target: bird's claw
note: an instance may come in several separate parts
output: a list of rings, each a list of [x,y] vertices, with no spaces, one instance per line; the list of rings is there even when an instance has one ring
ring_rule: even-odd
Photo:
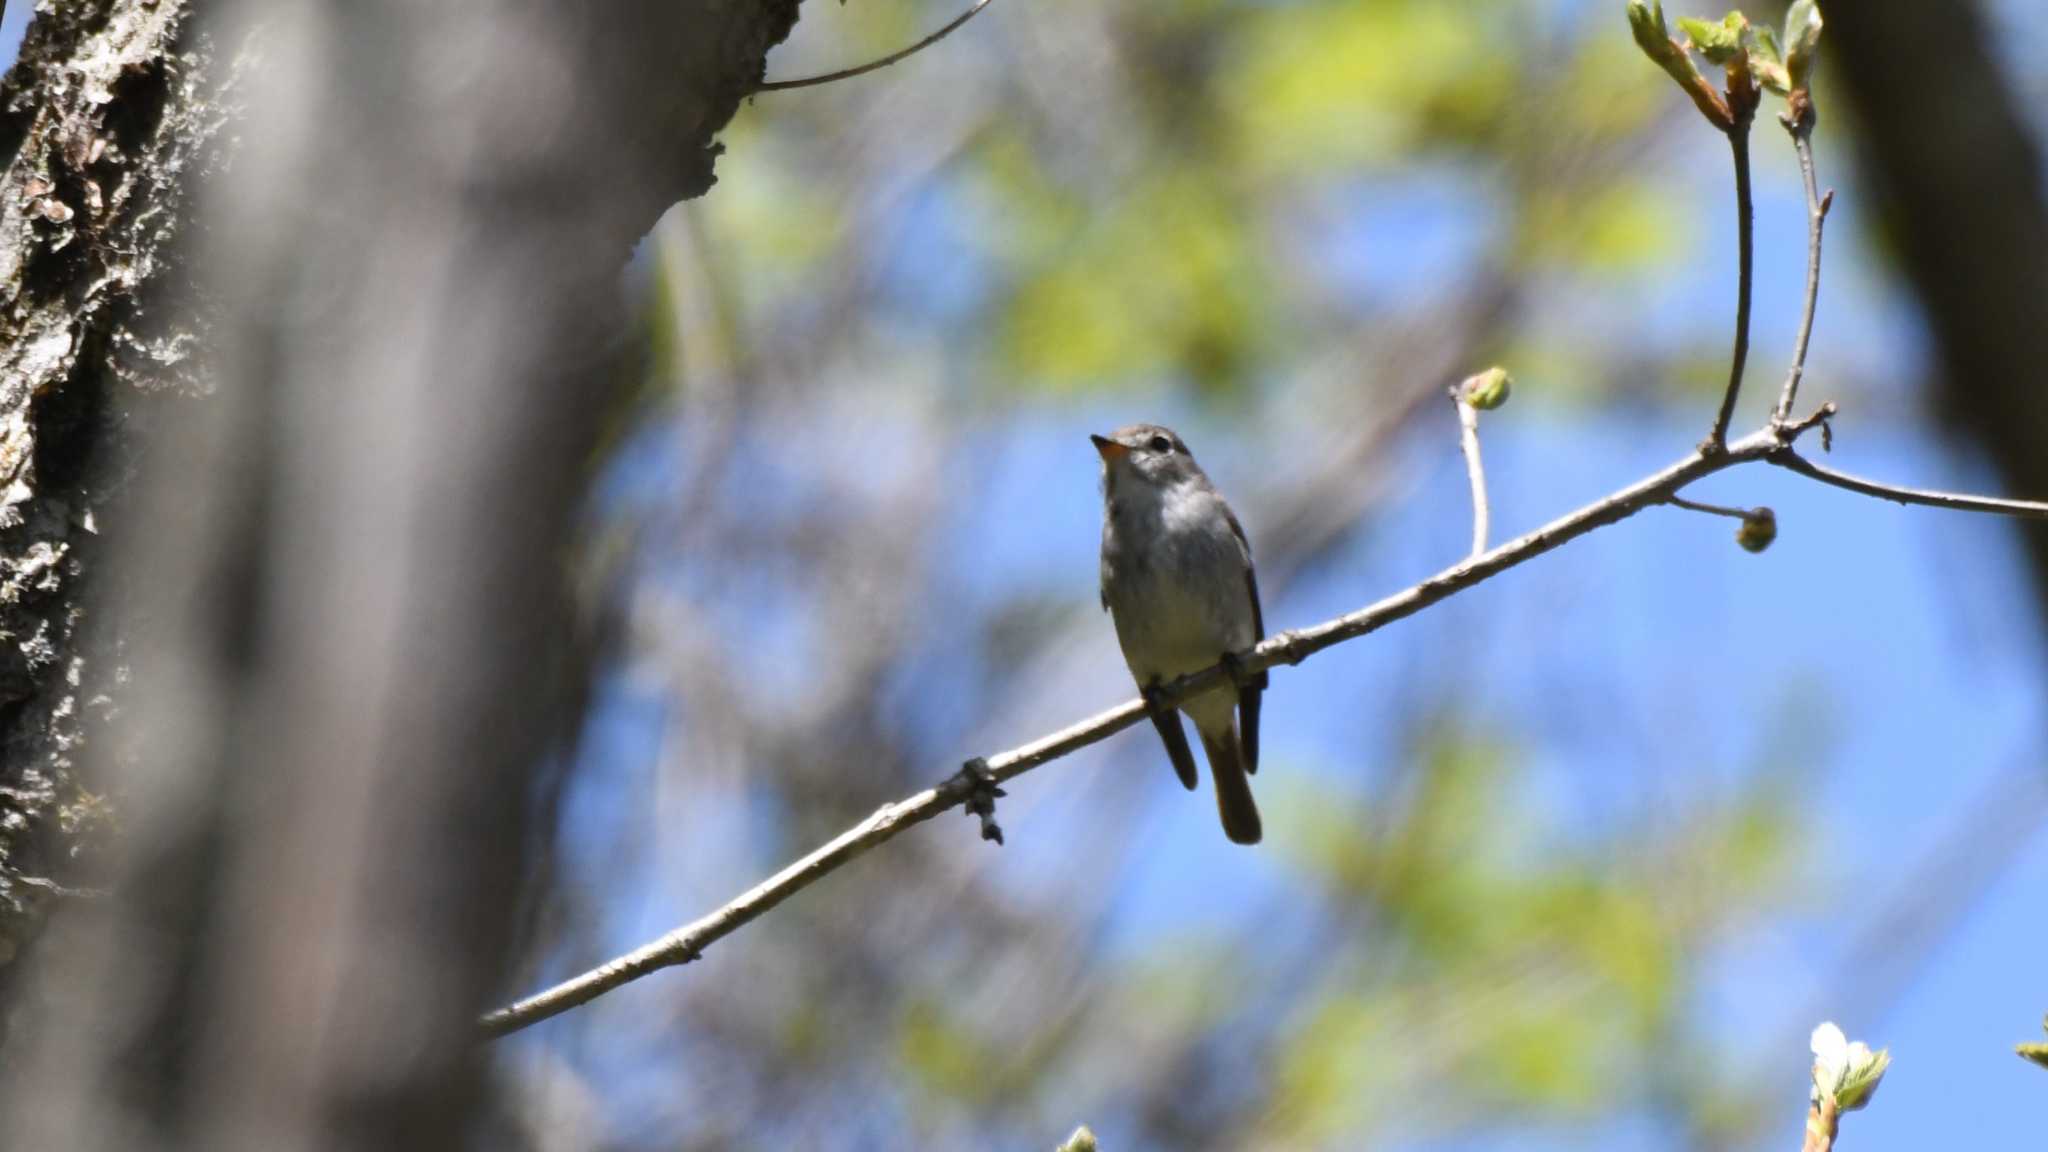
[[[1247,670],[1243,658],[1235,652],[1225,651],[1219,657],[1218,662],[1230,680],[1240,688],[1249,687],[1264,689],[1269,685],[1266,672],[1251,672]]]
[[[963,805],[967,813],[978,818],[981,823],[981,838],[1001,845],[1004,843],[1003,833],[995,818],[996,799],[1008,795],[998,784],[984,757],[976,757],[965,762],[958,778],[965,793]]]

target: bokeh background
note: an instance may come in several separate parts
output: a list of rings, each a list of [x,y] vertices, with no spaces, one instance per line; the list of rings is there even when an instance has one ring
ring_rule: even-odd
[[[1313,623],[1415,582],[1461,557],[1470,516],[1446,382],[1499,361],[1520,386],[1483,429],[1500,539],[1599,496],[1684,453],[1704,431],[1724,373],[1734,294],[1733,202],[1725,145],[1631,44],[1618,0],[1002,0],[937,48],[868,78],[758,98],[728,132],[716,190],[667,216],[628,269],[650,343],[641,409],[619,426],[593,509],[586,577],[605,659],[565,780],[530,915],[529,987],[583,968],[710,909],[888,800],[1132,694],[1095,591],[1099,496],[1088,432],[1143,418],[1175,425],[1239,509],[1258,553],[1270,629]],[[1007,848],[951,816],[842,871],[690,966],[627,987],[500,1048],[539,1148],[1046,1148],[1084,1121],[1113,1149],[1791,1148],[1804,1122],[1808,1031],[1825,1018],[1896,1056],[1874,1108],[1847,1121],[1845,1148],[2028,1147],[2042,1129],[2042,1075],[2011,1055],[2047,1010],[2043,623],[2014,528],[2000,521],[1893,507],[1753,467],[1708,482],[1694,496],[1777,508],[1782,538],[1762,557],[1737,549],[1729,522],[1655,510],[1272,679],[1260,791],[1268,843],[1249,852],[1223,841],[1208,796],[1182,793],[1149,733],[1137,730],[1019,780],[1001,809]],[[1997,477],[1929,413],[1930,340],[1858,191],[1855,139],[1823,68],[1818,155],[1838,198],[1808,396],[1839,401],[1838,462],[1898,482],[1996,489]],[[1741,426],[1759,421],[1788,355],[1801,290],[1805,219],[1789,146],[1768,119],[1758,125],[1757,352]],[[896,49],[954,14],[957,2],[812,2],[770,74],[807,75]],[[2048,108],[2048,17],[2023,0],[1993,4],[2008,83]]]
[[[890,798],[1131,694],[1094,588],[1099,493],[1086,433],[1142,417],[1179,427],[1246,520],[1276,630],[1351,610],[1458,559],[1470,528],[1447,381],[1498,360],[1521,387],[1483,426],[1499,534],[1519,532],[1677,457],[1704,429],[1724,371],[1733,300],[1733,207],[1725,146],[1632,46],[1617,2],[1046,3],[998,3],[944,44],[886,72],[819,90],[762,95],[735,123],[713,194],[670,214],[631,272],[653,335],[644,422],[622,430],[599,507],[592,580],[614,612],[615,660],[597,690],[564,800],[535,980],[576,970],[705,911]],[[538,1128],[569,1148],[1044,1148],[1084,1121],[1112,1148],[1789,1148],[1803,1125],[1807,1031],[1826,1018],[1896,1054],[1875,1108],[1848,1121],[1845,1147],[2022,1146],[2041,1131],[2039,1074],[2011,1056],[2048,1005],[2040,961],[2048,882],[2041,621],[2012,528],[1998,521],[1886,506],[1758,468],[1713,479],[1696,496],[1778,509],[1782,539],[1762,557],[1736,549],[1728,522],[1657,510],[1273,679],[1261,795],[1269,842],[1250,852],[1223,841],[1208,798],[1181,793],[1149,733],[1137,730],[1020,780],[1001,810],[1009,847],[984,846],[969,819],[946,818],[835,876],[690,968],[629,987],[508,1046]],[[1902,482],[1991,489],[1997,481],[1926,414],[1927,337],[1859,200],[1853,133],[1822,77],[1819,159],[1838,199],[1808,395],[1841,402],[1839,462]],[[1806,223],[1789,146],[1768,120],[1759,126],[1757,351],[1745,427],[1776,389],[1797,317]],[[955,4],[812,4],[770,74],[819,72],[899,47],[950,15]],[[2048,21],[2017,1],[1998,11],[2012,84],[2042,93]]]

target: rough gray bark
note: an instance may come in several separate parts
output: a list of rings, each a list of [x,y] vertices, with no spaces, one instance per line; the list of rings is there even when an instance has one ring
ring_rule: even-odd
[[[526,811],[547,741],[568,616],[563,578],[584,482],[627,355],[619,274],[632,245],[670,204],[708,188],[721,130],[796,17],[796,0],[600,0],[579,4],[245,0],[207,28],[219,44],[257,45],[235,87],[241,137],[231,174],[207,183],[206,242],[194,246],[195,275],[210,315],[208,397],[160,404],[106,372],[80,453],[101,461],[129,423],[148,430],[133,499],[105,551],[119,574],[117,637],[134,672],[118,729],[91,750],[94,767],[118,768],[122,856],[114,900],[67,902],[38,949],[6,1099],[10,1144],[83,1148],[443,1148],[460,1143],[489,1099],[472,1036],[475,1015],[503,992]],[[176,21],[169,0],[105,0],[82,35],[113,27],[114,10]],[[179,204],[174,180],[136,213]],[[94,566],[79,560],[62,585],[68,593]]]
[[[59,5],[33,22],[0,94],[0,154],[11,158],[0,178],[0,1009],[7,1005],[16,959],[60,891],[96,882],[91,862],[113,806],[77,773],[79,752],[115,690],[112,662],[85,642],[89,615],[84,596],[103,554],[96,536],[123,484],[132,447],[120,410],[122,393],[191,389],[183,361],[194,332],[171,302],[183,284],[175,245],[190,215],[185,176],[206,157],[219,115],[208,103],[210,61],[201,46],[180,39],[189,5],[181,0],[101,0]]]

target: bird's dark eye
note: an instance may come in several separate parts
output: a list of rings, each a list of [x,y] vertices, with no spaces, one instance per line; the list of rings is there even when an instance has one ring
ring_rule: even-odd
[[[1163,454],[1172,452],[1173,446],[1172,441],[1164,435],[1155,435],[1150,440],[1148,446],[1152,451]]]

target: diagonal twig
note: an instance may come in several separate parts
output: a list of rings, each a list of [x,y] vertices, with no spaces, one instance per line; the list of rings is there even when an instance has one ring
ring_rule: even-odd
[[[1818,188],[1811,138],[1817,117],[1809,92],[1803,89],[1793,95],[1790,110],[1780,118],[1793,141],[1801,171],[1808,211],[1809,225],[1807,270],[1803,307],[1792,361],[1774,416],[1781,423],[1789,419],[1803,376],[1818,303],[1825,223],[1835,195],[1831,189],[1823,196]]]
[[[1455,405],[1460,426],[1460,445],[1465,460],[1473,505],[1473,519],[1471,556],[1476,557],[1485,552],[1490,529],[1490,507],[1478,433],[1478,410],[1466,396],[1462,385],[1455,385],[1449,390]]]
[[[993,0],[977,0],[972,6],[934,32],[906,48],[858,66],[817,75],[781,80],[763,80],[754,87],[753,92],[781,91],[817,86],[852,78],[893,65],[939,42],[963,25],[989,5]]]
[[[1738,301],[1729,379],[1722,401],[1704,448],[1712,452],[1725,444],[1745,374],[1750,338],[1754,272],[1754,211],[1749,144],[1751,116],[1738,110],[1734,123],[1726,130],[1733,156],[1738,212]]]
[[[1865,479],[1817,464],[1788,447],[1765,456],[1770,463],[1826,484],[1893,503],[2008,516],[2027,520],[2048,520],[2048,503],[1903,487]]]
[[[1756,514],[1755,510],[1730,507],[1695,501],[1674,495],[1667,498],[1666,503],[1678,508],[1693,512],[1747,521]]]

